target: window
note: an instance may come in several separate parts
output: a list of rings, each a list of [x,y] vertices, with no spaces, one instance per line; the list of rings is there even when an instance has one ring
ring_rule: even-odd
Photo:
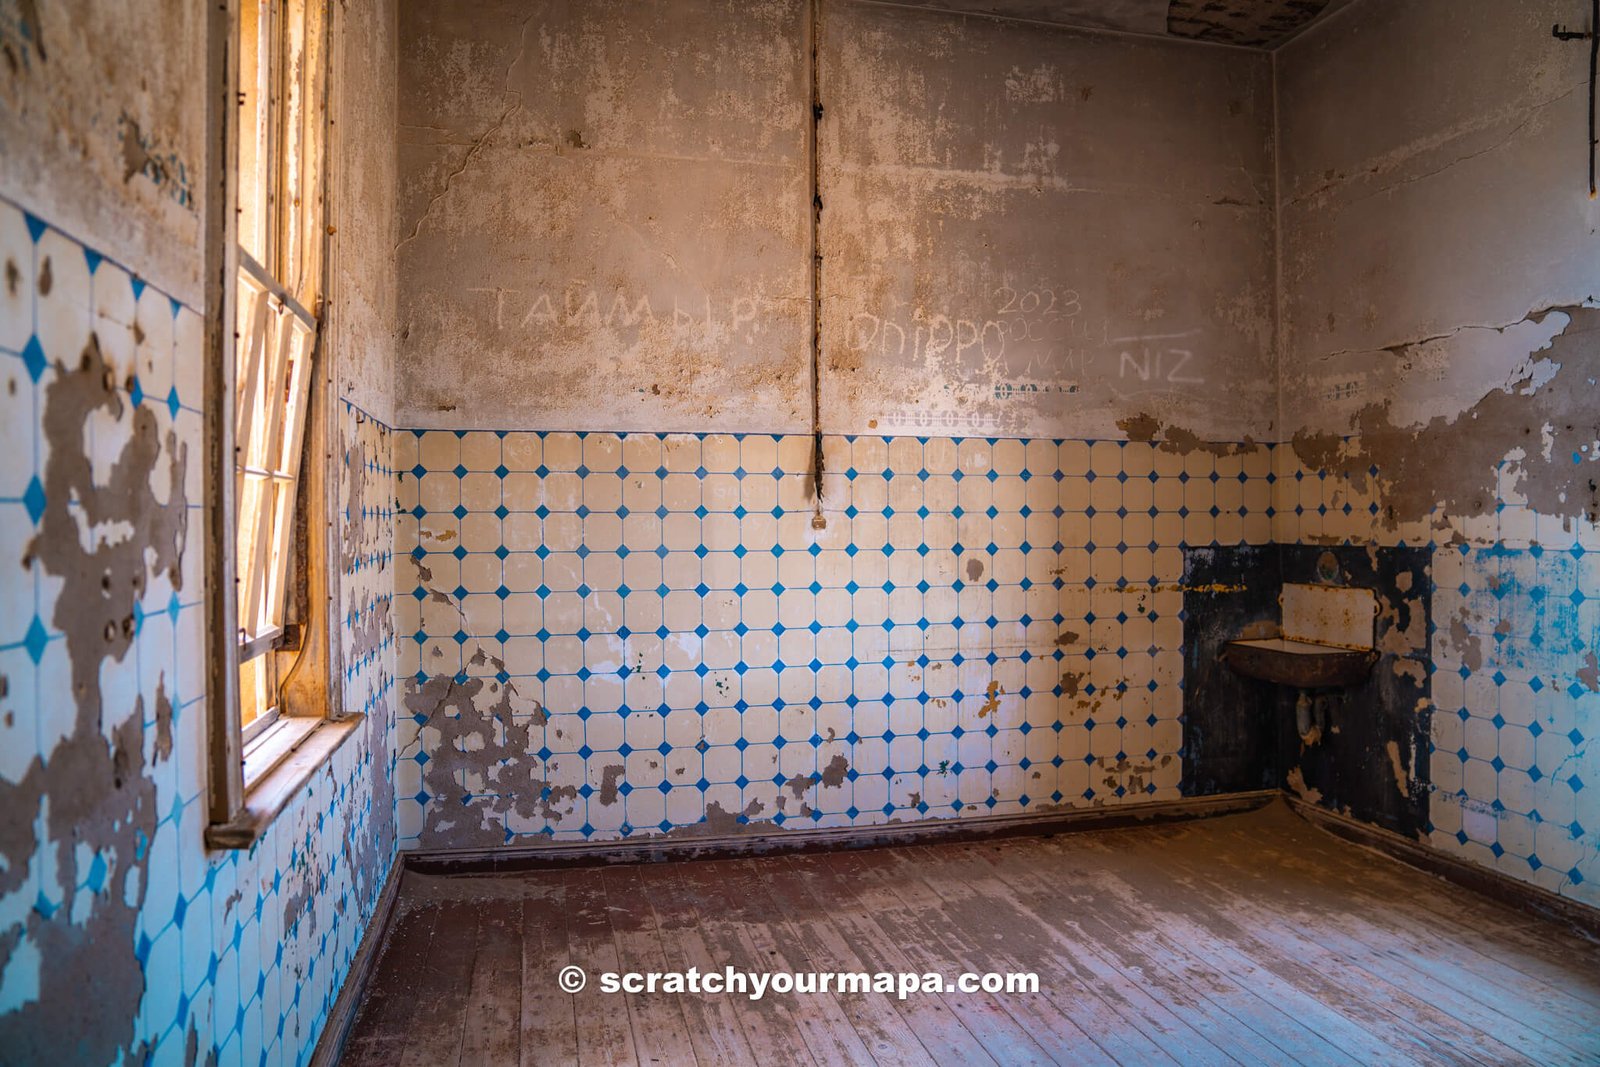
[[[216,847],[247,845],[344,732],[324,728],[337,711],[326,608],[334,577],[327,566],[326,465],[317,435],[326,433],[326,373],[317,317],[323,286],[328,89],[328,4],[323,0],[239,0],[237,20],[213,16],[211,60],[221,92],[211,120],[218,141],[235,147],[211,163],[221,206],[207,216],[207,233],[227,263],[208,298],[218,355],[208,381],[208,463],[213,484],[207,523],[217,564],[209,569],[213,690],[211,842]]]
[[[314,349],[316,321],[287,295],[260,266],[242,252],[236,299],[239,320],[235,396],[235,580],[240,670],[241,729],[247,745],[278,717],[277,651],[292,643],[285,625],[297,495],[308,404],[309,366]]]

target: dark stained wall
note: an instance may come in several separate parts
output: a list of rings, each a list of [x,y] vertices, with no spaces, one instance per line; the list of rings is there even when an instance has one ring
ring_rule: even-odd
[[[1429,758],[1398,762],[1412,805],[1426,803],[1425,839],[1442,849],[1578,900],[1600,904],[1600,811],[1592,785],[1600,724],[1597,491],[1600,474],[1600,203],[1589,197],[1587,174],[1588,46],[1552,39],[1552,23],[1583,23],[1584,7],[1556,1],[1520,3],[1361,0],[1278,51],[1283,434],[1296,458],[1279,472],[1276,539],[1309,550],[1346,543],[1375,552],[1431,550],[1431,631],[1407,631],[1409,641],[1426,643]],[[1386,711],[1373,707],[1361,723],[1366,737],[1381,737]],[[1326,804],[1342,791],[1320,783]],[[1354,767],[1324,769],[1349,781]]]

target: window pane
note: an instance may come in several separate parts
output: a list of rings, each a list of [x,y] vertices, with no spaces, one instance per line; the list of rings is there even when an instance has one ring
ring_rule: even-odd
[[[239,244],[261,263],[269,262],[268,236],[272,189],[269,179],[271,150],[271,88],[272,22],[270,5],[244,1],[240,9]]]
[[[240,681],[241,728],[246,729],[270,710],[274,695],[269,693],[266,683],[270,657],[260,656],[241,664]]]
[[[237,335],[234,433],[235,519],[234,551],[241,665],[240,682],[243,725],[265,718],[277,703],[276,657],[269,651],[281,644],[291,587],[289,566],[295,550],[296,507],[317,323],[305,309],[316,306],[323,239],[322,204],[326,41],[322,0],[241,0],[240,22],[239,269],[237,281]]]
[[[236,539],[240,641],[254,641],[282,628],[294,518],[315,337],[314,326],[267,290],[246,265],[238,276],[240,331],[236,394]]]

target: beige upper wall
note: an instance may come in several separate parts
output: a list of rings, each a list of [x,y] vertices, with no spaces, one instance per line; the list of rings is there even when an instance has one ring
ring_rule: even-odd
[[[178,0],[105,3],[91,0],[0,5],[0,187],[26,209],[84,241],[197,310],[202,306],[203,257],[198,254],[204,206],[206,25],[204,5]]]
[[[1504,387],[1566,319],[1527,322],[1530,312],[1600,298],[1600,205],[1588,198],[1586,139],[1587,46],[1552,39],[1552,23],[1585,21],[1586,11],[1566,0],[1412,0],[1402,3],[1361,0],[1276,52],[1280,139],[1284,437],[1301,430],[1348,433],[1359,411],[1390,399],[1392,423],[1406,426],[1461,413],[1493,389]]]
[[[1083,438],[1122,436],[1117,421],[1144,414],[1218,441],[1266,435],[1274,398],[1270,59],[1263,54],[867,5],[829,3],[825,9],[823,85],[824,429],[835,432],[918,432]]]
[[[805,6],[797,0],[680,0],[667,4],[504,0],[440,3],[412,0],[401,5],[401,328],[400,419],[418,426],[800,430],[809,424],[806,105],[802,42]]]
[[[394,142],[397,99],[396,73],[398,25],[395,0],[370,0],[357,11],[335,4],[337,112],[334,116],[332,196],[328,218],[332,228],[333,272],[329,325],[332,349],[338,361],[338,393],[386,423],[394,423],[394,371],[397,340],[397,287],[394,248],[398,235],[396,160]]]
[[[1265,435],[1272,410],[1271,60],[1253,53],[827,0],[822,7],[823,427],[826,431],[1085,436],[1118,436],[1117,420],[1144,413],[1220,440]],[[596,4],[401,4],[401,358],[398,420],[412,425],[795,432],[810,428],[806,3],[687,0],[651,7],[611,0]]]

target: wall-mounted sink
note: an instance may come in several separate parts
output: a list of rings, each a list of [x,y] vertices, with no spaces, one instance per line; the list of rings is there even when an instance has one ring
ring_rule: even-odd
[[[1356,685],[1366,679],[1378,657],[1374,644],[1377,603],[1372,590],[1326,585],[1285,583],[1280,600],[1281,610],[1280,637],[1231,640],[1225,643],[1220,657],[1235,673],[1299,689],[1321,689]]]
[[[1353,686],[1365,680],[1378,657],[1377,651],[1349,649],[1280,637],[1226,641],[1222,653],[1223,662],[1238,674],[1295,688],[1310,689]]]

